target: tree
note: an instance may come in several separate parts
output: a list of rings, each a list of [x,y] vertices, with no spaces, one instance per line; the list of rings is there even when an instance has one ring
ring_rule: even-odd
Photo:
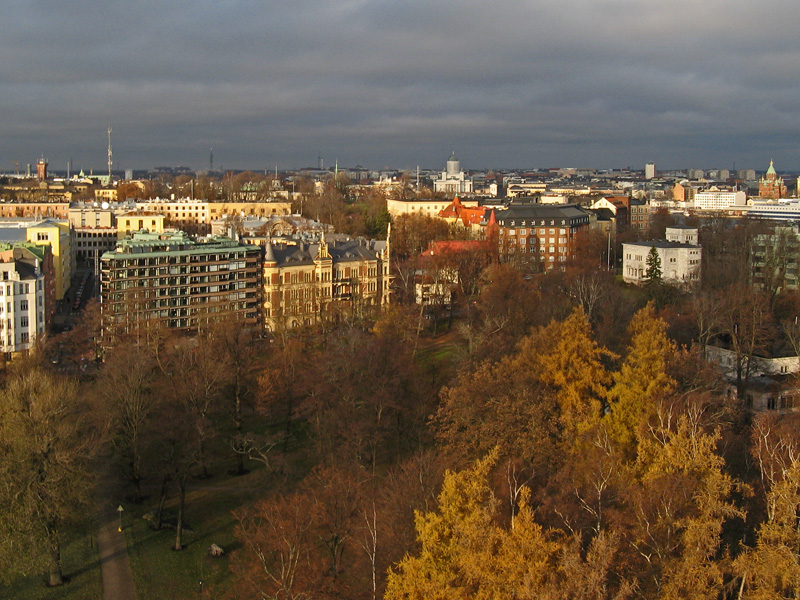
[[[159,372],[152,352],[145,346],[133,344],[118,345],[107,357],[95,388],[98,398],[108,409],[111,440],[124,477],[133,484],[135,502],[140,501],[141,483],[145,473],[144,463],[146,451],[153,442],[151,423],[152,414],[160,398],[156,388]]]
[[[91,408],[75,383],[58,377],[34,366],[13,374],[0,395],[0,480],[0,571],[6,579],[45,564],[49,572],[48,585],[57,586],[64,582],[61,563],[61,541],[70,526],[83,522],[90,504],[94,475],[91,463],[100,444],[99,431],[91,418]]]
[[[519,512],[513,528],[505,529],[493,523],[496,507],[488,482],[489,471],[497,459],[497,453],[493,452],[469,469],[458,473],[447,472],[438,501],[438,511],[415,514],[416,528],[420,549],[417,555],[408,555],[390,572],[385,596],[387,600],[410,599],[453,599],[510,597],[535,598],[546,589],[555,572],[558,545],[550,540],[534,520],[527,490],[521,497]]]
[[[758,526],[756,547],[748,548],[736,561],[736,568],[741,578],[740,597],[757,599],[796,598],[800,595],[800,558],[796,550],[800,545],[800,530],[797,519],[800,508],[800,441],[797,435],[797,419],[795,415],[783,416],[772,414],[761,414],[756,419],[752,431],[753,444],[752,453],[759,466],[765,494],[766,506],[766,520]]]
[[[311,597],[318,587],[318,582],[321,575],[321,560],[317,554],[312,533],[318,523],[318,515],[313,497],[307,493],[300,493],[259,501],[254,507],[234,512],[237,523],[235,535],[243,543],[245,551],[234,553],[231,563],[231,569],[236,576],[235,589],[240,597],[258,597],[279,600],[304,600]]]
[[[645,284],[648,288],[652,288],[658,286],[662,283],[662,270],[661,259],[655,246],[652,246],[646,258]]]
[[[632,512],[636,520],[629,539],[641,562],[639,581],[644,596],[714,600],[719,597],[723,582],[723,570],[716,559],[724,523],[729,519],[744,516],[730,500],[736,483],[725,470],[724,459],[715,451],[720,432],[704,432],[701,421],[702,409],[695,403],[678,416],[675,412],[677,407],[663,404],[659,407],[649,435],[640,442],[637,479],[629,493],[633,501]]]
[[[770,313],[767,300],[764,294],[752,289],[748,284],[737,284],[729,287],[724,293],[720,311],[720,331],[723,336],[723,340],[728,342],[734,354],[737,394],[739,398],[744,398],[749,380],[757,361],[756,357],[765,351],[773,332]]]
[[[611,412],[608,418],[611,437],[625,456],[631,459],[635,458],[641,429],[646,428],[648,422],[655,412],[658,401],[675,388],[676,383],[668,374],[670,363],[676,350],[666,335],[666,323],[654,315],[654,304],[650,303],[634,315],[630,325],[631,341],[626,358],[619,372],[613,374],[614,384],[609,392],[610,408]]]

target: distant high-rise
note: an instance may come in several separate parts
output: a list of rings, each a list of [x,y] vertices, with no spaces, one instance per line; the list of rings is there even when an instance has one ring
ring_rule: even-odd
[[[645,166],[645,178],[649,180],[655,178],[656,174],[656,163],[647,163]]]

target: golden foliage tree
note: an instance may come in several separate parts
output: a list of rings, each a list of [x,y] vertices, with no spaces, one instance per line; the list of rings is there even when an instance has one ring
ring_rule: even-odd
[[[638,443],[639,431],[655,413],[658,400],[673,390],[676,382],[668,375],[668,364],[676,351],[674,345],[668,338],[666,332],[666,322],[656,317],[653,304],[649,304],[634,315],[629,328],[631,340],[627,355],[621,369],[613,375],[614,384],[609,393],[611,411],[608,424],[612,438],[627,458],[634,458]]]

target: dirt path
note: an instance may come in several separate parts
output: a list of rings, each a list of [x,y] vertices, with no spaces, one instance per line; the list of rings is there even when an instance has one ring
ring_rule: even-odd
[[[103,586],[103,600],[136,600],[135,588],[126,545],[124,533],[118,531],[119,525],[119,514],[114,506],[106,506],[102,512],[97,536]]]

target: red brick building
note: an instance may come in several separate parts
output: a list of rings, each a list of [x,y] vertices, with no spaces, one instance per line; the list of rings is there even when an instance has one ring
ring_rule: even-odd
[[[759,180],[759,197],[769,199],[777,199],[786,197],[787,193],[785,184],[782,178],[778,176],[774,168],[773,162],[771,159],[769,167],[764,177]]]

